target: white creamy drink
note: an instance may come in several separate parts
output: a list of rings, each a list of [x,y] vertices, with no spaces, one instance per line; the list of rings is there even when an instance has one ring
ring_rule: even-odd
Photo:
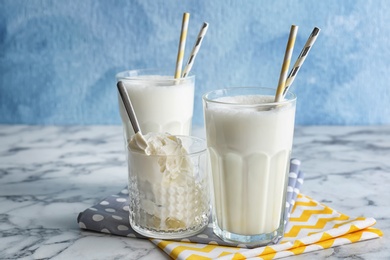
[[[223,97],[215,99],[216,105],[208,104],[205,108],[205,114],[207,141],[211,160],[215,201],[214,205],[215,219],[219,228],[235,234],[249,236],[275,232],[281,225],[284,208],[286,180],[289,167],[289,161],[292,147],[295,111],[295,103],[274,103],[274,96],[247,95],[243,96]],[[262,103],[273,103],[262,107]]]
[[[145,135],[143,140],[139,133],[131,137],[129,144],[129,180],[130,214],[130,222],[135,230],[144,235],[151,235],[141,232],[146,230],[149,231],[166,232],[190,229],[193,231],[203,227],[207,222],[208,218],[208,196],[205,190],[205,180],[200,177],[196,172],[195,163],[183,146],[181,139],[169,134],[157,133],[149,133]]]
[[[172,76],[144,75],[128,76],[124,73],[117,74],[117,79],[123,82],[129,95],[136,115],[139,121],[140,127],[144,133],[153,132],[168,132],[174,135],[190,135],[192,124],[194,97],[194,76],[183,79],[174,80]],[[127,141],[134,134],[122,102],[119,101],[120,114],[122,119]]]

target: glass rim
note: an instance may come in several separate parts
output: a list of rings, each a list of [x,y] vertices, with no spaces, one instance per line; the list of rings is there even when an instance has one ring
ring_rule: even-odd
[[[201,148],[197,149],[197,150],[192,152],[188,152],[188,148],[187,147],[183,147],[187,150],[187,154],[183,155],[175,155],[157,154],[147,155],[138,151],[131,150],[128,146],[127,144],[127,148],[128,152],[130,152],[134,153],[138,155],[150,157],[160,157],[162,156],[170,158],[173,157],[190,157],[202,154],[206,152],[207,152],[207,147],[206,140],[202,138],[194,136],[180,135],[172,135],[179,138],[182,142],[183,144],[183,140],[181,139],[194,140],[201,144]]]
[[[184,78],[181,77],[176,79],[174,77],[174,71],[171,71],[167,69],[159,68],[148,68],[146,69],[141,69],[127,70],[119,72],[115,75],[117,81],[122,80],[146,81],[160,82],[175,81],[181,81],[179,80],[189,81],[195,79],[195,75],[191,73],[190,73]],[[153,76],[151,75],[162,76],[166,76],[166,78],[162,78],[154,79],[139,77],[140,76]]]
[[[289,95],[289,98],[287,98],[281,101],[277,102],[269,102],[252,104],[238,103],[219,101],[218,100],[209,98],[209,95],[216,93],[225,91],[230,90],[255,89],[266,90],[268,91],[273,90],[276,94],[276,89],[272,88],[262,87],[254,87],[247,86],[243,87],[231,87],[218,89],[210,91],[202,95],[202,100],[203,100],[208,103],[212,103],[216,104],[233,106],[242,107],[265,107],[269,106],[282,105],[289,104],[295,102],[297,98],[295,94],[291,91],[287,91],[286,96]],[[224,96],[228,98],[228,95]]]

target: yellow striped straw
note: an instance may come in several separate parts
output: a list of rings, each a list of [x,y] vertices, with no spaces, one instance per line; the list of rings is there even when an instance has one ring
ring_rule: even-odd
[[[281,71],[279,80],[278,85],[275,96],[275,102],[279,102],[283,96],[283,92],[284,90],[287,77],[287,75],[293,51],[296,37],[298,30],[298,26],[294,25],[292,25],[290,31],[289,38],[287,44],[284,58]]]
[[[181,33],[177,57],[175,74],[174,78],[176,79],[181,77],[183,60],[185,49],[187,33],[189,20],[190,14],[188,13],[184,13],[183,15]]]

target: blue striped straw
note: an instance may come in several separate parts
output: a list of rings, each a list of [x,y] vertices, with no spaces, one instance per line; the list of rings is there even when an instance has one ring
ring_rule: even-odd
[[[309,37],[307,41],[297,59],[294,65],[287,78],[285,85],[283,96],[284,97],[287,92],[287,91],[294,81],[298,72],[303,64],[308,54],[316,40],[320,31],[320,29],[316,27],[315,27]]]
[[[185,78],[189,73],[194,63],[196,56],[197,55],[202,43],[203,39],[207,32],[208,28],[208,23],[204,22],[200,30],[195,44],[193,48],[190,56],[184,70],[182,77]]]

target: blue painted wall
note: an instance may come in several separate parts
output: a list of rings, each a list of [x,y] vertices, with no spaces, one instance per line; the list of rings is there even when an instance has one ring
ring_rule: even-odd
[[[187,42],[187,57],[203,20],[209,22],[210,28],[192,71],[197,75],[194,124],[201,125],[203,121],[201,95],[207,91],[222,87],[252,85],[276,87],[289,30],[291,23],[300,26],[293,59],[295,59],[315,25],[323,29],[292,88],[298,97],[297,123],[301,125],[326,124],[352,125],[359,124],[390,124],[390,88],[389,84],[390,40],[390,6],[387,0],[379,1],[313,1],[309,0],[285,1],[247,0],[243,1],[155,0],[96,0],[92,1],[64,0],[0,0],[0,123],[57,124],[120,124],[117,106],[115,74],[121,70],[152,67],[169,67],[174,71],[182,14],[186,11],[191,13],[190,26]]]

